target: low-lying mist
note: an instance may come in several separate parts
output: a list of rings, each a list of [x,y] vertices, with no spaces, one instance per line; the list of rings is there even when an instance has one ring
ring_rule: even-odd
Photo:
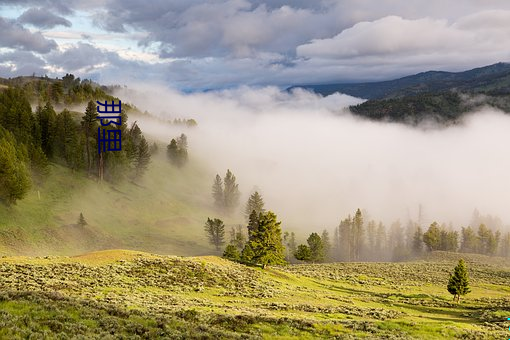
[[[373,122],[353,117],[345,107],[359,103],[361,99],[339,94],[323,97],[304,91],[289,93],[271,87],[259,89],[245,88],[215,92],[185,94],[159,87],[146,87],[118,94],[123,98],[163,119],[193,118],[199,123],[196,128],[184,130],[146,119],[137,119],[143,131],[166,144],[182,131],[188,135],[190,159],[205,162],[210,172],[211,186],[215,174],[224,175],[227,167],[236,175],[242,195],[242,206],[255,187],[262,193],[267,208],[276,212],[286,228],[298,228],[315,231],[337,226],[341,219],[361,208],[367,212],[366,220],[373,218],[388,223],[394,220],[418,219],[418,206],[422,206],[422,222],[427,225],[434,221],[452,223],[457,227],[468,225],[475,208],[484,214],[498,215],[506,224],[510,219],[510,152],[510,117],[489,108],[466,116],[462,124],[448,127],[412,127],[400,124]]]

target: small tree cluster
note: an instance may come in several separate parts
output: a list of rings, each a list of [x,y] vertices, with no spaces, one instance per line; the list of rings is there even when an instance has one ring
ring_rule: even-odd
[[[221,247],[224,243],[225,233],[225,226],[222,220],[215,218],[214,219],[208,218],[204,227],[207,236],[210,244],[214,245],[217,251],[219,251]]]
[[[187,137],[185,134],[181,134],[181,136],[176,139],[172,139],[167,147],[167,155],[169,159],[172,164],[179,168],[183,166],[187,163],[188,159],[188,146]]]
[[[326,242],[316,233],[311,233],[307,240],[307,245],[302,244],[298,246],[296,251],[294,254],[295,258],[298,260],[315,263],[324,261],[326,257],[326,250],[329,246],[329,241],[326,240]]]
[[[221,178],[217,173],[212,188],[212,195],[214,200],[214,204],[217,209],[222,212],[225,212],[229,214],[233,212],[233,211],[239,204],[240,193],[236,182],[236,178],[234,174],[228,169],[226,173],[223,182]]]

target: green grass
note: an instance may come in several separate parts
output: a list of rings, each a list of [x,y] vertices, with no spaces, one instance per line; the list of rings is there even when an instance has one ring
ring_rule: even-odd
[[[295,339],[330,338],[334,337],[440,339],[446,338],[501,339],[509,336],[507,319],[510,315],[510,299],[506,290],[500,288],[510,286],[510,265],[506,261],[495,265],[494,259],[464,254],[468,264],[472,292],[457,305],[446,290],[447,272],[456,265],[456,254],[439,253],[440,259],[405,263],[350,263],[295,265],[262,269],[248,267],[212,256],[188,258],[150,254],[135,251],[109,250],[72,257],[3,257],[0,261],[0,338],[21,338],[33,333],[48,338],[73,335],[94,338],[109,336],[132,338],[236,338]]]
[[[206,218],[219,215],[211,208],[212,200],[210,196],[211,175],[200,165],[192,162],[184,169],[180,170],[170,165],[163,154],[154,157],[148,172],[140,182],[135,184],[126,180],[115,184],[88,179],[85,173],[75,172],[56,164],[51,164],[49,174],[42,184],[35,184],[24,199],[9,208],[0,204],[0,254],[39,255],[72,255],[97,250],[112,248],[132,249],[170,254],[190,255],[214,253],[213,249],[209,246],[203,233],[203,225]],[[76,224],[81,211],[89,225],[80,228]]]

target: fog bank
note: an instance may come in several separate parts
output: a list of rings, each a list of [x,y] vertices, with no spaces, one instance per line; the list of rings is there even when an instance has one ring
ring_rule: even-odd
[[[275,211],[286,226],[315,230],[338,225],[339,221],[359,208],[365,209],[371,217],[388,223],[400,217],[403,222],[410,218],[417,220],[419,204],[423,205],[423,223],[428,224],[435,220],[460,226],[469,223],[475,207],[485,214],[499,215],[506,224],[510,219],[510,209],[506,206],[510,200],[510,132],[510,117],[491,109],[487,109],[468,115],[462,124],[447,128],[428,129],[414,128],[400,124],[372,122],[354,117],[345,108],[349,105],[360,103],[360,99],[338,94],[323,98],[304,91],[287,93],[271,87],[259,89],[243,88],[218,92],[185,94],[158,87],[145,87],[118,95],[164,119],[193,118],[199,123],[195,129],[177,129],[142,119],[138,121],[143,131],[158,137],[166,145],[178,131],[188,134],[190,156],[192,160],[206,161],[210,170],[211,185],[216,172],[223,176],[228,167],[236,175],[244,202],[255,187],[262,193],[268,209]]]

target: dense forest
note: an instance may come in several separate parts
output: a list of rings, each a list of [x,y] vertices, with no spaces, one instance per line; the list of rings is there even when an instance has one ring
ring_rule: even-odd
[[[121,151],[102,153],[98,153],[98,130],[99,124],[96,101],[104,100],[119,102],[119,99],[107,93],[108,88],[99,86],[88,80],[82,80],[68,74],[61,79],[22,77],[2,81],[5,85],[0,92],[0,166],[2,172],[0,187],[0,200],[6,204],[12,204],[23,197],[34,181],[43,181],[45,176],[50,169],[49,163],[54,162],[101,180],[116,181],[127,179],[135,181],[143,175],[150,161],[150,151],[146,140],[136,122],[128,125],[127,111],[134,109],[128,104],[122,104],[121,123],[119,127],[121,134]],[[67,107],[77,106],[88,101],[85,112],[70,111]],[[56,113],[56,107],[61,107],[60,112]],[[105,129],[113,129],[112,124]],[[32,106],[36,107],[34,112]]]

